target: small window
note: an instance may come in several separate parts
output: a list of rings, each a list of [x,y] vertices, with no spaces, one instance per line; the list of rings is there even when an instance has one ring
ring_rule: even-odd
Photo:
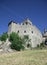
[[[26,30],[23,32],[26,33]]]
[[[19,29],[18,32],[19,34]]]
[[[26,26],[28,23],[29,22],[26,22]]]
[[[32,31],[31,31],[32,33],[34,32]]]

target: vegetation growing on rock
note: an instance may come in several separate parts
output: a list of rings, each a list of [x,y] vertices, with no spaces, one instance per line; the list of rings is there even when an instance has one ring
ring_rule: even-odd
[[[0,37],[1,42],[2,41],[6,41],[7,37],[8,39],[8,34],[7,33],[3,33]]]

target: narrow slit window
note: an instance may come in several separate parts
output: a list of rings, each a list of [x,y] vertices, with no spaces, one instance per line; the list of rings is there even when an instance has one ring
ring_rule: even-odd
[[[30,32],[33,33],[33,31]]]

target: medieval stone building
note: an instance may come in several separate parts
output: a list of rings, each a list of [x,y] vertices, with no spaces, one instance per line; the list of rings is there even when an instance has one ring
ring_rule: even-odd
[[[15,32],[19,34],[19,36],[23,37],[24,35],[28,35],[30,40],[31,40],[31,46],[34,47],[35,47],[42,42],[42,35],[39,29],[34,25],[32,23],[29,19],[24,20],[21,24],[20,24],[13,21],[9,22],[8,27],[8,32],[9,36],[12,32]]]

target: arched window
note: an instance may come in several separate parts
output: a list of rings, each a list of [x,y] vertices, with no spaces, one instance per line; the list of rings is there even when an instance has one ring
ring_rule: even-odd
[[[30,44],[27,44],[27,48],[31,47],[30,46]]]

